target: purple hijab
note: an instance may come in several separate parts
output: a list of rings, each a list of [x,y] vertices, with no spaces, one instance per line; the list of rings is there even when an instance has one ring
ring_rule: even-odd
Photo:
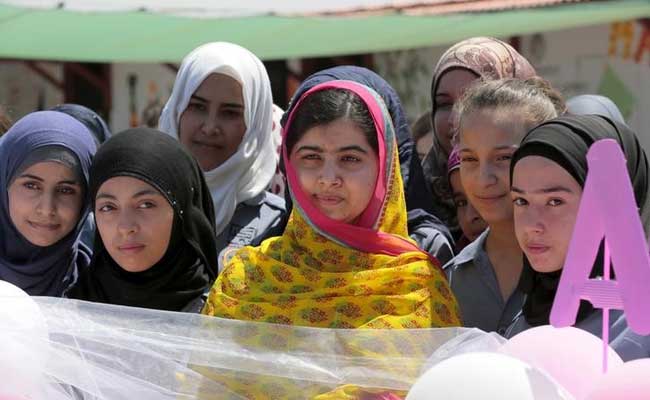
[[[16,122],[10,130],[4,135],[0,144],[0,226],[0,279],[7,281],[19,287],[31,295],[46,296],[62,296],[67,288],[75,281],[79,270],[88,266],[91,253],[87,247],[80,243],[79,237],[84,223],[89,213],[89,201],[85,201],[76,228],[65,237],[51,246],[43,247],[32,244],[16,229],[9,215],[8,189],[16,174],[26,167],[23,163],[32,161],[32,165],[38,161],[28,159],[31,153],[48,147],[62,148],[76,157],[82,174],[82,185],[86,194],[88,190],[88,178],[92,157],[96,150],[96,144],[91,132],[81,123],[72,117],[61,112],[49,111],[42,111],[29,114]]]

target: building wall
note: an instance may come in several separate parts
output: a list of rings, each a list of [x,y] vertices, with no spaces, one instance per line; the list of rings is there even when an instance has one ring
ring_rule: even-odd
[[[614,100],[622,111],[629,125],[638,133],[646,151],[650,151],[650,59],[650,29],[639,22],[601,25],[549,33],[521,36],[521,52],[536,68],[539,74],[548,80],[568,98],[578,94],[589,93],[602,94]],[[399,93],[408,116],[411,122],[430,107],[430,89],[433,67],[448,46],[375,54],[375,70],[387,79]]]
[[[0,105],[3,105],[8,111],[11,117],[16,120],[28,113],[37,110],[47,109],[64,101],[64,93],[46,80],[31,70],[21,62],[14,62],[0,61]],[[39,63],[39,66],[48,71],[56,80],[61,82],[63,79],[63,68],[61,64],[55,63]]]
[[[112,73],[113,78],[112,85],[113,105],[110,118],[110,124],[113,131],[117,132],[131,127],[148,125],[153,127],[157,126],[158,116],[172,91],[176,73],[169,67],[159,64],[113,64]]]

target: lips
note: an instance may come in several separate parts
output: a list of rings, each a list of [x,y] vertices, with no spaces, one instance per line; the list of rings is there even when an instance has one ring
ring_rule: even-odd
[[[27,221],[32,227],[36,229],[50,231],[54,231],[60,228],[61,225],[56,223],[47,223],[31,221]]]
[[[194,146],[206,148],[215,149],[222,149],[220,148],[224,147],[219,144],[207,142],[197,141],[192,141],[192,143]]]
[[[340,204],[343,200],[343,197],[335,195],[327,194],[317,194],[313,196],[319,203],[324,205],[333,206]]]
[[[127,244],[119,245],[117,249],[121,252],[128,254],[133,254],[138,253],[144,249],[145,245],[144,244],[136,243],[125,243]]]
[[[547,252],[550,248],[551,247],[540,243],[529,243],[525,245],[526,250],[526,254],[527,253],[531,255],[539,255]]]

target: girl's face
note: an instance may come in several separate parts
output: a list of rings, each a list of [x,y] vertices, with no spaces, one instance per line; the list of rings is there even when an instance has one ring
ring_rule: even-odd
[[[110,178],[102,184],[97,193],[95,200],[95,216],[98,230],[104,245],[112,259],[125,270],[131,272],[141,272],[150,268],[163,258],[170,241],[174,216],[174,211],[165,197],[151,185],[137,178],[122,176]]]
[[[512,203],[510,197],[510,182],[509,175],[510,161],[525,131],[525,125],[522,117],[517,114],[493,109],[475,111],[463,118],[459,139],[461,181],[470,202],[489,225],[513,219]]]
[[[83,204],[83,189],[81,183],[70,168],[57,162],[47,161],[37,163],[24,170],[21,174],[14,179],[8,189],[9,211],[11,220],[18,231],[33,245],[44,247],[53,245],[73,231],[78,224]]]
[[[246,126],[244,116],[244,102],[242,92],[242,86],[234,79],[226,75],[216,73],[210,75],[204,80],[191,97],[187,107],[180,117],[179,124],[179,131],[180,141],[195,157],[204,171],[209,171],[221,165],[236,152],[246,131]]]
[[[457,214],[457,218],[460,226],[463,233],[470,241],[474,241],[488,226],[468,200],[464,189],[461,182],[460,171],[457,169],[452,171],[449,178]]]
[[[463,94],[468,87],[478,78],[477,75],[465,69],[456,68],[448,71],[443,74],[439,80],[433,100],[436,105],[436,110],[433,118],[434,130],[437,139],[448,155],[451,151],[452,147],[451,141],[454,134],[452,109],[454,105]]]
[[[563,267],[580,203],[582,188],[578,183],[566,170],[556,163],[546,158],[538,156],[527,156],[518,161],[514,169],[511,195],[514,206],[514,219],[516,235],[520,246],[535,270],[541,272],[551,272],[559,270]]]
[[[328,124],[315,126],[307,130],[294,146],[290,155],[290,162],[295,169],[300,183],[305,193],[311,200],[313,205],[329,218],[346,223],[353,223],[365,210],[373,195],[378,174],[378,156],[369,144],[362,130],[348,119],[338,119]]]

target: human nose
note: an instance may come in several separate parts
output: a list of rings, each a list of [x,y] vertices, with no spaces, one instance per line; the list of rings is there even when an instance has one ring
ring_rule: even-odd
[[[524,210],[518,211],[515,215],[515,224],[527,234],[538,234],[544,232],[544,225],[543,218],[542,214],[538,208],[534,206],[528,205]]]
[[[125,211],[121,211],[119,217],[117,227],[119,233],[123,236],[128,236],[133,234],[138,231],[138,225],[134,217],[131,212]]]
[[[322,167],[319,176],[318,183],[325,186],[340,186],[342,182],[339,169],[331,162],[325,162]]]
[[[57,207],[55,198],[54,193],[43,193],[39,200],[37,207],[37,212],[43,215],[51,216],[55,215]]]
[[[478,170],[478,178],[480,183],[484,186],[489,186],[493,185],[497,183],[497,176],[495,167],[490,163],[480,163]]]
[[[211,110],[203,115],[202,130],[205,135],[215,135],[220,133],[220,126],[219,121],[216,114],[216,111]]]

